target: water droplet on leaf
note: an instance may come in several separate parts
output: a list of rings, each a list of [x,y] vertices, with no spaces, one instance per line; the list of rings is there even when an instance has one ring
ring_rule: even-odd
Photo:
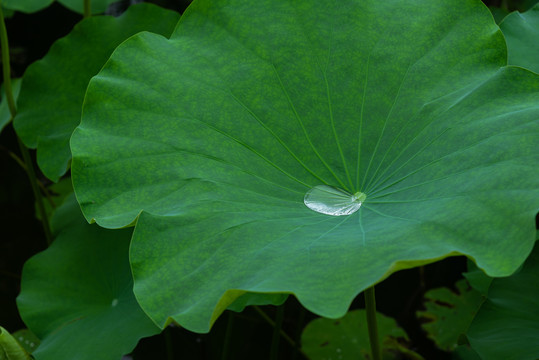
[[[318,185],[309,190],[304,197],[304,202],[307,207],[312,210],[323,214],[335,216],[349,215],[357,211],[361,206],[366,197],[364,193],[359,192],[352,194],[344,190],[325,185]]]

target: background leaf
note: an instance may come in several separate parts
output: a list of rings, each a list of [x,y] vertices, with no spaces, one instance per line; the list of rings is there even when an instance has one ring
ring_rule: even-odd
[[[2,0],[2,6],[7,9],[24,12],[27,13],[31,13],[36,12],[45,8],[49,6],[54,0]]]
[[[505,9],[504,9],[494,6],[490,6],[489,9],[491,12],[497,24],[499,24],[504,18],[504,17],[508,15],[510,13]]]
[[[534,360],[539,358],[539,246],[536,247],[519,272],[507,278],[494,279],[489,289],[488,297],[470,326],[467,336],[473,349],[484,359],[503,359]]]
[[[461,345],[456,348],[452,355],[451,359],[454,360],[481,360],[481,358],[477,354],[470,346],[466,345]]]
[[[3,84],[2,85],[2,95],[0,105],[0,133],[6,125],[12,120],[11,115],[8,104],[6,100]],[[21,79],[12,79],[12,91],[15,102],[17,102],[18,96],[20,91],[21,83]]]
[[[69,35],[55,42],[45,57],[29,66],[24,75],[24,81],[18,102],[18,114],[14,121],[14,128],[27,147],[37,148],[37,162],[44,175],[56,182],[67,171],[71,157],[69,141],[72,132],[79,123],[85,91],[91,77],[97,74],[117,45],[133,34],[145,30],[169,36],[179,18],[179,14],[150,4],[141,4],[130,7],[121,17],[101,16],[85,19],[74,28]]]
[[[55,0],[2,0],[2,5],[7,9],[29,13],[37,12],[49,6]],[[92,14],[103,13],[109,5],[120,0],[91,0],[91,8]],[[62,4],[71,10],[83,14],[83,0],[57,0]]]
[[[19,343],[7,330],[0,326],[0,360],[30,360],[31,358],[24,348]]]
[[[500,27],[506,39],[508,50],[508,63],[510,64],[524,67],[533,71],[539,74],[539,4],[536,5],[524,13],[514,12],[510,14],[501,22]]]
[[[471,322],[478,310],[483,300],[481,293],[470,287],[465,280],[461,280],[456,283],[457,293],[454,292],[447,288],[442,288],[430,290],[424,295],[425,301],[424,305],[426,310],[417,312],[417,316],[423,321],[422,327],[427,333],[429,338],[433,340],[440,349],[447,351],[452,351],[457,348],[458,340],[461,334],[465,334]]]
[[[468,260],[467,263],[468,272],[464,273],[463,274],[472,288],[480,292],[484,296],[488,295],[488,290],[493,279],[487,275],[480,269],[470,260]]]
[[[96,359],[97,353],[100,360],[119,359],[122,355],[131,351],[141,337],[157,334],[161,331],[141,310],[134,296],[132,289],[133,284],[128,259],[128,251],[132,229],[109,231],[87,224],[81,215],[74,197],[72,196],[56,211],[52,220],[54,227],[58,232],[52,245],[45,251],[36,255],[25,263],[20,294],[17,301],[21,316],[29,328],[41,339],[41,343],[32,355],[38,360],[52,359],[57,360]]]
[[[89,83],[81,124],[72,136],[74,187],[86,219],[114,229],[136,223],[130,256],[135,282],[135,292],[142,307],[161,327],[170,317],[191,331],[207,332],[220,313],[242,292],[293,293],[308,310],[332,319],[344,315],[355,295],[394,272],[465,253],[492,277],[512,274],[534,247],[534,219],[539,198],[539,179],[534,173],[539,158],[535,149],[539,114],[539,76],[522,68],[504,67],[506,56],[504,39],[487,8],[479,2],[371,1],[316,2],[311,0],[250,2],[246,0],[213,2],[196,0],[185,13],[170,40],[147,33],[136,35],[118,47],[100,73]],[[321,183],[367,195],[361,209],[349,216],[327,216],[308,209],[302,201],[306,192]]]
[[[92,14],[97,14],[105,12],[110,4],[120,1],[121,0],[91,0],[91,10]],[[83,0],[58,0],[61,4],[73,11],[81,14],[84,12],[83,5]]]
[[[354,310],[347,313],[343,318],[335,320],[322,318],[315,319],[308,324],[304,330],[301,338],[302,350],[311,360],[334,359],[370,359],[371,352],[365,310]],[[411,355],[407,359],[423,359],[420,355],[405,348],[404,344],[408,337],[404,330],[398,327],[394,319],[377,313],[377,318],[379,341],[382,346],[384,359],[403,359],[401,351]]]
[[[26,351],[31,354],[37,347],[40,343],[40,341],[30,330],[26,329],[22,329],[13,333],[13,337],[17,340]]]

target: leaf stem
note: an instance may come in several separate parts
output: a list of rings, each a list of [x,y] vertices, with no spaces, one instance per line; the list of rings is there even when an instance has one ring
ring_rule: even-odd
[[[173,343],[171,337],[171,333],[170,335],[171,329],[169,325],[164,331],[164,335],[165,343],[166,348],[167,360],[173,360],[174,358]]]
[[[13,120],[16,115],[16,107],[12,91],[9,46],[7,32],[0,0],[0,43],[2,51],[2,63],[4,82],[4,87],[9,109]],[[26,165],[26,170],[36,201],[38,210],[40,214],[45,236],[47,241],[47,244],[50,245],[52,241],[52,237],[49,224],[48,217],[45,211],[42,197],[38,187],[38,181],[33,166],[29,151],[17,135],[18,142],[23,159]]]
[[[303,329],[303,324],[305,320],[306,311],[304,307],[302,306],[301,306],[298,317],[296,321],[296,328],[294,336],[295,338],[296,344],[300,344],[301,340],[301,336]],[[300,349],[296,346],[295,345],[291,360],[296,360],[300,351]]]
[[[278,360],[280,336],[280,333],[282,329],[282,325],[284,317],[284,304],[277,307],[276,319],[274,329],[269,360]]]
[[[230,350],[230,346],[232,334],[233,333],[234,315],[232,311],[229,311],[227,322],[227,325],[223,342],[223,347],[221,357],[222,360],[227,360],[231,357],[229,356]]]
[[[364,291],[365,302],[366,308],[366,314],[368,330],[372,356],[372,360],[382,360],[381,351],[379,342],[377,325],[376,316],[376,308],[375,293],[374,286],[371,286]]]
[[[84,0],[83,5],[83,17],[86,18],[90,17],[91,15],[91,0]]]
[[[16,108],[15,101],[13,96],[11,80],[10,58],[9,47],[7,32],[4,19],[3,11],[1,5],[1,0],[0,1],[0,40],[2,51],[2,59],[3,75],[6,98],[11,115],[12,119],[15,117],[16,112]]]
[[[257,306],[253,306],[253,307],[265,321],[269,323],[272,327],[276,327],[276,323],[262,310]],[[279,330],[280,334],[285,340],[287,342],[293,347],[298,348],[301,353],[303,354],[303,353],[294,340],[285,332],[281,329]]]
[[[0,146],[0,150],[5,151],[8,155],[10,157],[25,171],[23,172],[27,172],[27,168],[26,165],[22,159],[14,153],[8,149],[1,145]],[[56,208],[56,204],[54,202],[50,193],[46,187],[43,183],[44,182],[38,180],[38,185],[41,190],[47,199],[50,205],[53,209]]]

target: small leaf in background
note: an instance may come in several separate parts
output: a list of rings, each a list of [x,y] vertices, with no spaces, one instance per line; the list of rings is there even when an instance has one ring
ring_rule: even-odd
[[[55,0],[2,0],[2,4],[6,9],[28,13],[36,12],[49,6]],[[103,13],[109,5],[120,0],[91,0],[91,8],[92,14],[96,14]],[[71,10],[83,14],[83,0],[59,0],[57,1]]]
[[[508,11],[499,7],[493,6],[489,6],[489,10],[490,10],[497,24],[499,24],[504,18],[504,17],[508,15],[509,13]]]
[[[467,267],[468,271],[462,274],[466,279],[471,287],[481,293],[481,295],[486,296],[488,293],[488,289],[493,279],[493,278],[485,274],[485,272],[478,268],[472,260],[468,259],[467,262]]]
[[[17,340],[26,351],[31,354],[39,345],[40,344],[40,340],[28,329],[22,329],[13,333],[13,337]]]
[[[467,337],[473,349],[484,359],[525,360],[539,360],[539,242],[519,272],[507,278],[497,278],[493,280],[489,290],[487,299],[483,304],[470,326]]]
[[[105,12],[110,4],[120,1],[121,0],[91,0],[91,10],[92,14],[99,14]],[[83,14],[84,11],[83,6],[83,0],[56,0],[66,7],[71,10],[78,13]]]
[[[2,84],[1,91],[0,114],[0,133],[6,125],[12,120],[11,114],[6,98],[4,88],[4,84]],[[22,79],[12,79],[12,91],[15,102],[17,102],[18,96],[20,91],[21,83]]]
[[[54,0],[2,0],[2,6],[7,9],[18,11],[26,13],[31,13],[36,12],[45,8],[49,6]]]
[[[2,7],[2,11],[4,15],[5,20],[6,19],[10,18],[14,15],[15,11],[13,10]]]
[[[277,306],[282,304],[288,299],[288,294],[276,294],[254,293],[248,292],[236,298],[233,303],[228,306],[227,309],[232,311],[239,312],[243,311],[247,306],[254,305],[275,305]]]
[[[53,183],[46,187],[47,193],[43,198],[43,203],[45,210],[48,219],[51,219],[54,212],[56,208],[63,204],[64,200],[71,194],[73,193],[72,183],[70,177],[60,179],[57,183]],[[42,219],[36,203],[35,206],[35,215],[37,219]]]
[[[452,355],[451,359],[454,360],[482,360],[476,352],[468,345],[460,345],[452,352]]]
[[[32,355],[38,360],[110,360],[116,360],[133,349],[140,338],[156,334],[161,331],[144,313],[139,306],[132,291],[133,283],[128,258],[128,251],[132,229],[108,230],[86,223],[73,196],[71,196],[56,212],[51,222],[56,231],[54,243],[46,250],[36,255],[26,262],[23,269],[21,289],[17,302],[21,316],[28,328],[41,339],[41,343]]]
[[[365,310],[354,310],[348,312],[343,318],[337,319],[318,318],[310,322],[305,328],[301,337],[301,348],[310,360],[345,360],[370,359],[371,352]],[[423,359],[420,355],[406,348],[408,337],[404,330],[399,327],[394,319],[377,313],[377,319],[379,340],[382,346],[384,359],[402,359],[405,353],[407,359]]]
[[[14,128],[27,147],[37,149],[37,162],[44,175],[56,182],[67,171],[71,157],[69,142],[72,132],[80,121],[83,100],[88,83],[91,77],[97,74],[117,45],[132,35],[141,31],[150,31],[169,37],[179,18],[178,13],[160,8],[151,4],[139,4],[131,7],[118,19],[111,16],[97,16],[82,20],[67,36],[55,42],[45,57],[29,66],[24,75],[18,103],[18,113],[14,121]]]
[[[506,16],[500,24],[500,27],[506,39],[508,51],[508,64],[524,67],[539,74],[539,2],[534,7],[523,13],[516,11]]]
[[[433,340],[438,348],[447,351],[452,351],[457,348],[459,336],[465,333],[474,316],[479,308],[483,300],[481,293],[471,288],[465,280],[459,280],[456,284],[457,294],[446,287],[427,291],[424,296],[425,300],[424,305],[426,310],[415,313],[421,322],[423,322],[422,327],[427,333],[429,338]]]
[[[31,360],[31,358],[27,351],[22,346],[7,330],[0,326],[0,360]]]

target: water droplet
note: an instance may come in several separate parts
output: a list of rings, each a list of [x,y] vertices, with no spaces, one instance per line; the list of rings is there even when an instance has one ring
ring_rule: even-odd
[[[352,194],[344,190],[325,185],[318,185],[309,190],[305,195],[304,202],[307,207],[312,210],[323,214],[336,216],[349,215],[357,211],[365,200],[367,196],[363,193],[359,192]]]
[[[117,300],[116,298],[112,300],[111,306],[114,307],[118,304],[118,298]]]

